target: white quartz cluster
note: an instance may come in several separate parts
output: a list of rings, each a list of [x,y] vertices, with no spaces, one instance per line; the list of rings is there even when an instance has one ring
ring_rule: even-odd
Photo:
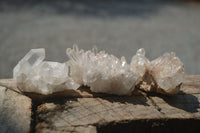
[[[137,74],[139,78],[138,80],[141,81],[143,77],[147,70],[147,68],[150,62],[145,56],[145,50],[143,48],[139,49],[136,53],[137,54],[133,56],[131,61],[130,66],[131,71],[132,71]]]
[[[68,78],[68,64],[66,63],[51,62],[47,61],[43,61],[45,57],[45,50],[41,48],[42,49],[33,49],[28,52],[25,56],[16,66],[13,71],[13,77],[16,82],[19,89],[24,92],[33,92],[42,94],[46,95],[51,94],[58,91],[63,91],[66,89],[76,89],[80,86],[79,85],[73,81],[69,76]]]
[[[112,94],[123,95],[130,95],[134,88],[137,80],[137,76],[134,72],[130,71],[130,65],[128,64],[127,63],[125,58],[123,57],[120,59],[112,55],[107,54],[105,51],[96,52],[98,51],[95,47],[92,51],[88,50],[90,51],[79,50],[77,46],[75,44],[73,48],[74,49],[68,48],[66,52],[68,56],[70,59],[69,63],[70,65],[70,75],[74,80],[76,82],[81,85],[85,85],[90,87],[91,91],[95,92],[99,92]]]
[[[176,57],[175,53],[165,53],[165,54],[150,62],[145,56],[145,52],[144,49],[139,49],[136,54],[132,59],[131,64],[131,70],[136,73],[139,77],[140,83],[140,88],[145,90],[148,91],[158,92],[159,93],[171,95],[175,94],[179,92],[179,85],[183,82],[184,72],[184,67],[182,63],[178,57]]]
[[[178,57],[176,57],[175,53],[167,53],[160,57],[150,62],[145,56],[145,49],[139,49],[136,54],[132,58],[132,60],[130,64],[127,63],[125,57],[118,58],[103,51],[98,52],[96,46],[91,50],[86,51],[82,50],[79,50],[78,46],[74,45],[72,49],[68,48],[66,51],[67,56],[69,57],[69,61],[63,63],[44,61],[45,57],[45,49],[32,49],[16,66],[13,71],[13,77],[16,82],[19,89],[24,92],[33,92],[42,94],[46,95],[66,90],[67,89],[76,89],[83,85],[90,87],[91,92],[96,92],[113,94],[120,95],[128,95],[132,94],[132,91],[137,87],[146,91],[155,92],[164,94],[171,95],[175,94],[179,92],[179,87],[183,81],[184,73],[184,67],[182,63]]]

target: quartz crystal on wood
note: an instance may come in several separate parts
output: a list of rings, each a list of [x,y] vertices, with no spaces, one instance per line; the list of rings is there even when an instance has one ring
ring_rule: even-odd
[[[137,77],[135,73],[130,71],[130,67],[127,63],[124,57],[120,59],[112,55],[107,54],[105,51],[101,51],[97,53],[97,49],[95,48],[94,47],[92,51],[88,50],[90,51],[79,50],[77,46],[76,45],[72,48],[74,49],[68,48],[66,52],[68,56],[70,59],[69,63],[70,65],[70,75],[74,80],[76,82],[81,85],[85,85],[90,87],[91,91],[95,92],[99,92],[112,94],[123,95],[130,95],[134,88]]]
[[[146,69],[150,62],[149,61],[145,56],[145,50],[143,48],[139,49],[136,53],[136,55],[132,57],[131,64],[130,63],[131,68],[130,66],[131,71],[132,71],[137,74],[139,78],[138,77],[138,81],[141,81],[143,77],[146,72]]]
[[[160,57],[152,61],[148,69],[149,69],[151,74],[156,82],[158,86],[158,91],[161,93],[171,94],[175,94],[179,92],[179,85],[183,82],[184,78],[184,68],[183,64],[178,57],[176,57],[175,53],[171,52],[173,53],[167,53]]]
[[[80,86],[74,82],[73,81],[69,76],[68,78],[68,65],[65,63],[51,62],[47,61],[43,61],[45,57],[45,50],[43,49],[33,49],[25,55],[25,56],[16,66],[13,71],[13,77],[19,89],[24,92],[33,92],[47,95],[56,92],[60,91],[64,91],[66,89],[76,89]]]
[[[136,54],[132,59],[131,64],[131,70],[137,74],[140,78],[139,79],[138,86],[146,91],[150,91],[171,95],[175,94],[179,92],[179,85],[183,82],[184,74],[184,67],[182,63],[178,57],[176,57],[175,53],[167,53],[160,57],[150,62],[145,56],[145,52],[144,49],[139,49]]]
[[[108,54],[104,51],[97,52],[97,48],[94,48],[91,50],[86,51],[78,49],[78,46],[74,45],[72,49],[68,48],[66,52],[70,60],[65,63],[52,62],[48,61],[43,61],[45,57],[45,49],[32,49],[16,66],[13,71],[13,77],[18,87],[21,91],[28,92],[33,92],[42,94],[46,95],[66,90],[67,89],[77,89],[80,85],[90,86],[91,91],[105,93],[121,95],[130,95],[135,87],[137,86],[146,91],[151,91],[170,95],[178,93],[180,84],[183,82],[184,70],[183,64],[178,57],[176,57],[175,53],[167,53],[160,57],[150,62],[145,56],[145,52],[144,49],[139,49],[136,54],[132,59],[131,64],[127,64],[125,57],[123,57],[120,59],[112,55]]]

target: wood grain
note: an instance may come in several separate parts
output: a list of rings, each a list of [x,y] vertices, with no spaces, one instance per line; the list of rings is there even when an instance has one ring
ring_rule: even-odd
[[[161,132],[166,131],[170,132],[181,131],[185,131],[200,132],[200,75],[190,75],[185,77],[184,83],[182,84],[180,93],[173,96],[167,96],[159,94],[142,92],[138,90],[137,95],[127,96],[118,96],[99,93],[93,93],[89,91],[89,88],[85,87],[79,89],[75,91],[61,92],[46,96],[37,94],[23,93],[23,94],[33,98],[34,104],[38,105],[35,110],[35,132],[40,133],[44,133],[48,132],[52,133],[57,132],[105,132],[119,132],[123,131],[130,132]],[[18,91],[12,80],[0,80],[0,84],[13,90]],[[187,127],[188,124],[190,128]]]

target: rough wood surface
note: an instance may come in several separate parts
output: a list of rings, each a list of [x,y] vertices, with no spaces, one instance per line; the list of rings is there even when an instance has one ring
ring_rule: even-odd
[[[188,76],[184,79],[186,79],[181,87],[181,90],[179,94],[174,96],[165,96],[153,93],[148,94],[143,92],[139,95],[125,96],[124,97],[109,95],[93,95],[93,98],[84,97],[82,98],[63,98],[55,100],[49,100],[37,107],[37,125],[36,132],[42,132],[47,129],[51,128],[51,131],[61,131],[63,128],[68,129],[66,128],[85,126],[83,127],[92,126],[100,127],[103,125],[107,125],[110,123],[118,124],[121,123],[130,123],[134,121],[141,120],[165,120],[163,121],[180,119],[185,120],[199,120],[191,123],[193,124],[192,128],[194,132],[200,132],[200,109],[199,105],[200,99],[200,76]],[[181,128],[185,131],[192,131],[185,124],[181,124],[179,128]],[[156,125],[153,121],[150,129],[154,129],[153,126]],[[133,127],[129,127],[130,131],[134,131],[134,125]],[[76,132],[73,130],[68,130],[68,132]],[[105,130],[102,132],[109,132],[109,130]],[[143,131],[145,132],[150,130],[148,129]],[[176,122],[172,121],[176,126]],[[176,130],[177,126],[173,128]],[[166,124],[164,121],[164,127]],[[117,131],[120,132],[120,130]]]
[[[34,120],[35,132],[39,133],[70,132],[89,132],[93,133],[98,132],[120,132],[124,131],[129,132],[160,132],[164,131],[171,132],[183,131],[190,132],[200,132],[200,75],[191,75],[189,76],[185,76],[185,80],[181,87],[181,91],[178,95],[168,96],[152,93],[147,93],[139,91],[131,96],[120,96],[92,93],[85,87],[73,92],[70,91],[66,92],[61,92],[47,96],[26,93],[24,94],[33,98],[33,104],[37,105],[33,111],[35,115]],[[15,91],[18,91],[12,80],[0,80],[0,85],[8,87]]]
[[[16,92],[6,88],[0,86],[0,133],[26,133],[30,132],[31,114],[31,99]]]

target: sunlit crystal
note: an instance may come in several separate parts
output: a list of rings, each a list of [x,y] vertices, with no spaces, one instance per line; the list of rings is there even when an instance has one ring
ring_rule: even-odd
[[[142,48],[137,51],[135,56],[132,57],[134,58],[132,58],[130,66],[132,67],[130,67],[131,71],[132,71],[138,75],[140,81],[141,81],[143,77],[150,62],[149,61],[145,56],[145,50]]]
[[[130,95],[134,88],[137,77],[134,73],[130,71],[130,68],[126,61],[124,57],[120,59],[112,55],[107,54],[105,51],[101,51],[97,53],[97,49],[95,48],[91,51],[87,51],[79,50],[77,46],[74,46],[73,49],[67,49],[67,54],[70,59],[70,75],[74,80],[76,82],[80,84],[81,85],[85,85],[90,87],[91,91],[95,92],[99,92],[112,94],[123,95]]]
[[[68,77],[68,64],[64,63],[53,62],[43,61],[45,57],[45,50],[43,49],[32,49],[17,65],[14,69],[13,72],[13,77],[16,82],[18,87],[21,91],[28,92],[34,92],[44,94],[50,94],[55,92],[62,91],[68,89],[76,89],[80,86],[79,85],[75,83],[72,79]]]
[[[163,89],[163,90],[160,91],[165,91],[162,93],[175,94],[180,91],[179,90],[178,86],[183,82],[184,78],[184,67],[182,63],[178,57],[176,57],[175,53],[171,52],[173,53],[167,53],[160,57],[156,59],[151,62],[151,65],[149,65],[149,70],[151,70],[150,72],[154,78],[158,86]]]
[[[175,53],[167,53],[160,57],[150,62],[145,56],[145,52],[144,49],[139,49],[136,54],[132,59],[131,64],[131,70],[137,74],[140,78],[140,82],[137,83],[140,85],[141,89],[143,89],[146,91],[152,91],[164,94],[172,95],[178,93],[179,91],[179,85],[183,82],[184,72],[184,67],[182,63],[178,57],[176,57]]]
[[[86,51],[82,50],[79,50],[75,44],[72,49],[68,48],[66,52],[70,60],[66,63],[51,62],[47,61],[43,61],[45,57],[45,49],[33,49],[28,53],[25,56],[16,66],[13,71],[13,77],[16,82],[19,89],[24,92],[32,92],[39,93],[47,95],[56,92],[63,91],[67,89],[76,89],[82,85],[89,86],[92,92],[97,92],[121,95],[130,95],[136,86],[147,91],[156,92],[170,95],[175,94],[179,92],[179,87],[183,81],[184,71],[184,67],[182,63],[178,57],[176,57],[175,53],[167,53],[160,57],[150,62],[145,56],[145,52],[144,49],[139,49],[136,54],[132,59],[131,64],[127,64],[125,57],[119,59],[113,55],[108,54],[104,51],[97,52],[97,48],[92,48],[94,49]]]
[[[24,80],[20,78],[23,78],[23,75],[31,74],[32,73],[34,69],[32,69],[36,67],[44,60],[45,56],[45,49],[41,48],[42,49],[33,49],[28,52],[18,63],[13,70],[13,76],[15,80],[19,80],[23,81]]]

